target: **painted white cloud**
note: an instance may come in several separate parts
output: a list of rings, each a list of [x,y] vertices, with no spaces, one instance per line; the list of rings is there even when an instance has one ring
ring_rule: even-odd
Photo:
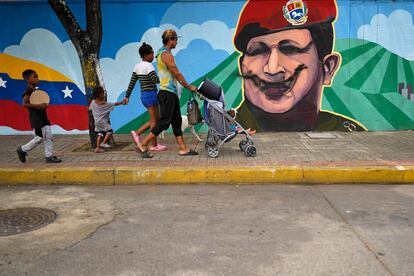
[[[133,43],[127,44],[118,50],[115,59],[109,58],[101,58],[101,66],[109,101],[116,101],[121,93],[127,89],[133,68],[139,60],[138,49],[143,41],[151,45],[155,51],[162,47],[161,34],[167,29],[175,29],[180,37],[177,47],[173,51],[174,55],[182,50],[187,48],[191,41],[198,39],[203,40],[210,44],[214,50],[223,50],[230,54],[235,51],[232,42],[232,37],[234,33],[234,28],[228,28],[227,25],[219,21],[211,20],[199,25],[191,23],[179,28],[171,24],[164,24],[158,27],[149,29],[145,32],[138,43]],[[204,53],[198,53],[201,55]]]
[[[134,66],[138,63],[139,59],[138,51],[140,44],[138,43],[129,43],[120,48],[116,54],[115,59],[109,58],[104,58],[100,59],[100,63],[103,77],[106,89],[108,93],[108,101],[115,102],[123,91],[126,91],[128,86],[129,82]]]
[[[383,47],[400,56],[410,60],[414,60],[414,27],[411,13],[405,10],[400,9],[392,12],[388,17],[383,14],[378,14],[373,17],[369,25],[362,25],[358,30],[357,34],[358,38],[371,41],[382,45]]]
[[[192,23],[187,24],[179,28],[171,24],[164,24],[157,28],[151,28],[145,32],[141,39],[142,42],[149,42],[156,50],[162,46],[161,36],[164,30],[169,29],[175,29],[180,37],[175,53],[177,53],[181,50],[187,48],[188,44],[195,39],[199,39],[207,41],[213,49],[217,50],[218,49],[227,51],[229,54],[235,51],[232,42],[232,40],[235,29],[229,27],[221,21],[211,20],[199,25]]]
[[[43,64],[52,68],[60,72],[73,81],[83,92],[85,92],[79,59],[75,48],[70,40],[62,43],[58,37],[52,32],[45,29],[37,28],[29,31],[23,36],[19,45],[13,45],[4,49],[4,53]]]

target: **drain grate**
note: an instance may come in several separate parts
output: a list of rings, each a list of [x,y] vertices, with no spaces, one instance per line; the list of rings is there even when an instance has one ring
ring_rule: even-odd
[[[17,208],[15,209],[0,210],[0,236],[9,236],[32,231],[38,229],[47,225],[51,223],[56,219],[57,215],[54,211],[48,209],[40,208]]]

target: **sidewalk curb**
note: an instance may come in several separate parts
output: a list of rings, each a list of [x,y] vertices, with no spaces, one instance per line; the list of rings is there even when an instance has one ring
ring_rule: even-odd
[[[347,167],[277,166],[229,167],[195,167],[189,168],[167,167],[77,167],[28,169],[24,168],[0,168],[0,185],[20,185],[24,184],[47,185],[134,185],[157,184],[195,184],[199,183],[206,184],[349,184],[353,183],[380,184],[389,184],[414,183],[414,165],[412,166],[369,166]]]

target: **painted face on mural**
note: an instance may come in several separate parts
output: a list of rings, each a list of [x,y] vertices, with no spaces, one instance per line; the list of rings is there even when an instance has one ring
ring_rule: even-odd
[[[321,87],[323,81],[322,64],[318,57],[318,51],[310,33],[307,29],[295,29],[265,35],[252,38],[248,44],[242,60],[241,67],[244,80],[245,96],[251,103],[269,113],[282,113],[288,111],[293,107],[311,91],[313,87]]]
[[[341,122],[348,118],[321,109],[323,85],[330,85],[339,67],[341,59],[340,54],[333,52],[335,37],[334,25],[337,15],[337,6],[335,0],[318,1],[302,0],[270,0],[268,1],[247,1],[240,14],[233,41],[235,47],[241,55],[239,59],[239,71],[243,80],[243,101],[237,106],[240,113],[239,117],[244,123],[252,125],[261,131],[304,131],[318,129],[326,129],[326,126],[335,126],[330,129],[342,129]]]

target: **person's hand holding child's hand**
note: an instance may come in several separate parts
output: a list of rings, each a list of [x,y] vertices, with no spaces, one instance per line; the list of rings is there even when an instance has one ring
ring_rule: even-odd
[[[197,92],[197,87],[193,85],[189,85],[188,90],[192,92]]]

